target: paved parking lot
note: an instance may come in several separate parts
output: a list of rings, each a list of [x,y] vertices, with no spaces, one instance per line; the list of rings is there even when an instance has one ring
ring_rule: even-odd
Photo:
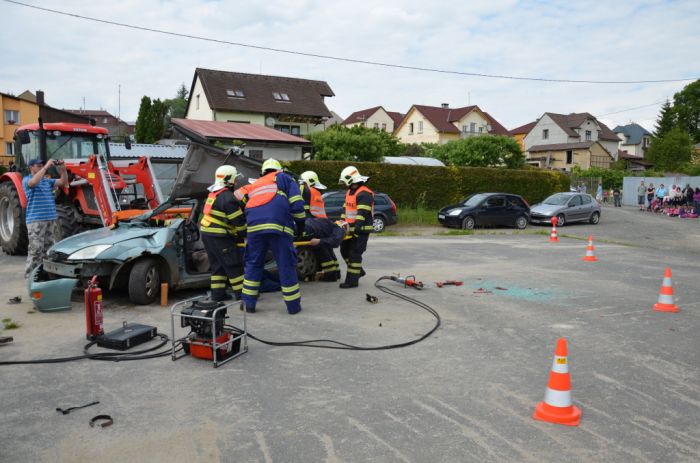
[[[574,225],[560,229],[561,243],[550,244],[546,235],[507,232],[466,236],[375,237],[366,256],[368,273],[358,290],[342,291],[328,282],[303,285],[303,313],[288,317],[279,295],[265,295],[248,325],[253,334],[271,340],[334,339],[355,344],[374,345],[399,342],[419,336],[433,325],[428,313],[377,291],[371,284],[379,276],[395,273],[414,274],[428,286],[423,292],[398,288],[437,309],[443,321],[439,331],[422,343],[397,350],[362,352],[268,346],[252,341],[247,354],[216,370],[203,360],[185,358],[174,363],[168,358],[114,364],[90,361],[55,365],[0,367],[0,461],[252,461],[269,462],[582,461],[698,461],[700,457],[700,339],[700,288],[697,284],[700,222],[655,216],[630,209],[605,209],[600,226]],[[80,354],[84,341],[84,317],[80,301],[71,312],[50,314],[32,312],[27,304],[0,307],[0,315],[21,322],[12,345],[0,346],[0,359],[15,359]],[[574,403],[584,412],[580,427],[567,427],[532,420],[533,408],[543,397],[557,337],[568,338]],[[106,300],[106,329],[117,328],[124,319],[170,329],[167,308],[127,306],[124,296],[114,295]],[[0,300],[22,293],[21,258],[2,256]],[[653,312],[666,265],[672,267],[678,314]],[[594,233],[599,263],[583,262],[585,237]],[[88,420],[100,412],[114,416],[114,425],[103,429],[89,428]],[[99,400],[99,405],[64,416],[53,410]],[[459,278],[465,285],[438,289],[432,282]],[[365,302],[366,292],[379,296],[378,305]]]

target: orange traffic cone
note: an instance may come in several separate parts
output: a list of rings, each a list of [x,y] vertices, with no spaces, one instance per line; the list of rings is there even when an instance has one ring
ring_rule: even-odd
[[[679,312],[680,310],[678,306],[674,302],[673,298],[672,275],[670,268],[666,268],[664,277],[660,291],[658,301],[653,307],[654,311],[671,312]]]
[[[584,256],[583,260],[586,261],[596,261],[598,260],[594,254],[594,251],[593,240],[592,236],[589,236],[588,241],[585,258]]]
[[[572,405],[571,396],[571,384],[567,356],[567,344],[565,338],[559,338],[557,342],[552,366],[547,387],[545,393],[544,401],[537,404],[533,415],[533,419],[571,426],[577,426],[580,422],[581,413],[580,409]]]
[[[556,225],[558,221],[556,217],[553,217],[551,221],[552,225],[552,228],[549,241],[552,242],[559,242],[558,238],[557,233]]]

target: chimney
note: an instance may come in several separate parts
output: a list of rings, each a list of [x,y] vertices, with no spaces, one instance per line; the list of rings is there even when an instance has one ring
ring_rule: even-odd
[[[45,104],[44,96],[44,92],[40,90],[37,90],[36,93],[36,103],[40,106],[44,106]]]
[[[448,109],[449,107],[449,103],[442,103],[441,106],[444,109]]]

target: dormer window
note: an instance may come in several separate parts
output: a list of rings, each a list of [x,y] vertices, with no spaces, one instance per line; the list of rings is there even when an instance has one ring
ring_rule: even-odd
[[[273,92],[273,96],[276,101],[287,102],[291,101],[287,93],[277,92]]]
[[[227,96],[231,98],[244,98],[245,96],[243,91],[238,89],[228,89],[227,91],[226,89]]]

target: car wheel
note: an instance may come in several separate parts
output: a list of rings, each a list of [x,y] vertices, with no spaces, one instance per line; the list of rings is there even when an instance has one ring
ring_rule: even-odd
[[[589,220],[590,223],[593,224],[598,224],[600,219],[600,215],[598,212],[594,212],[591,216]]]
[[[373,219],[373,228],[374,232],[379,233],[383,232],[386,226],[386,221],[382,216],[376,215],[375,215]]]
[[[130,299],[134,304],[141,305],[147,305],[153,302],[157,297],[160,291],[160,284],[161,280],[159,267],[154,258],[143,258],[135,263],[132,268],[129,277],[129,285],[128,290]]]
[[[297,273],[300,280],[305,280],[303,279],[314,277],[318,269],[318,263],[315,252],[309,247],[301,247],[297,249]]]
[[[560,214],[558,215],[557,216],[557,226],[561,227],[565,225],[566,221],[564,214]]]
[[[462,224],[462,229],[467,230],[473,230],[475,226],[475,221],[473,217],[472,216],[468,216],[463,219]]]
[[[516,218],[515,224],[517,229],[522,230],[526,228],[527,226],[528,221],[526,216],[521,215]]]

